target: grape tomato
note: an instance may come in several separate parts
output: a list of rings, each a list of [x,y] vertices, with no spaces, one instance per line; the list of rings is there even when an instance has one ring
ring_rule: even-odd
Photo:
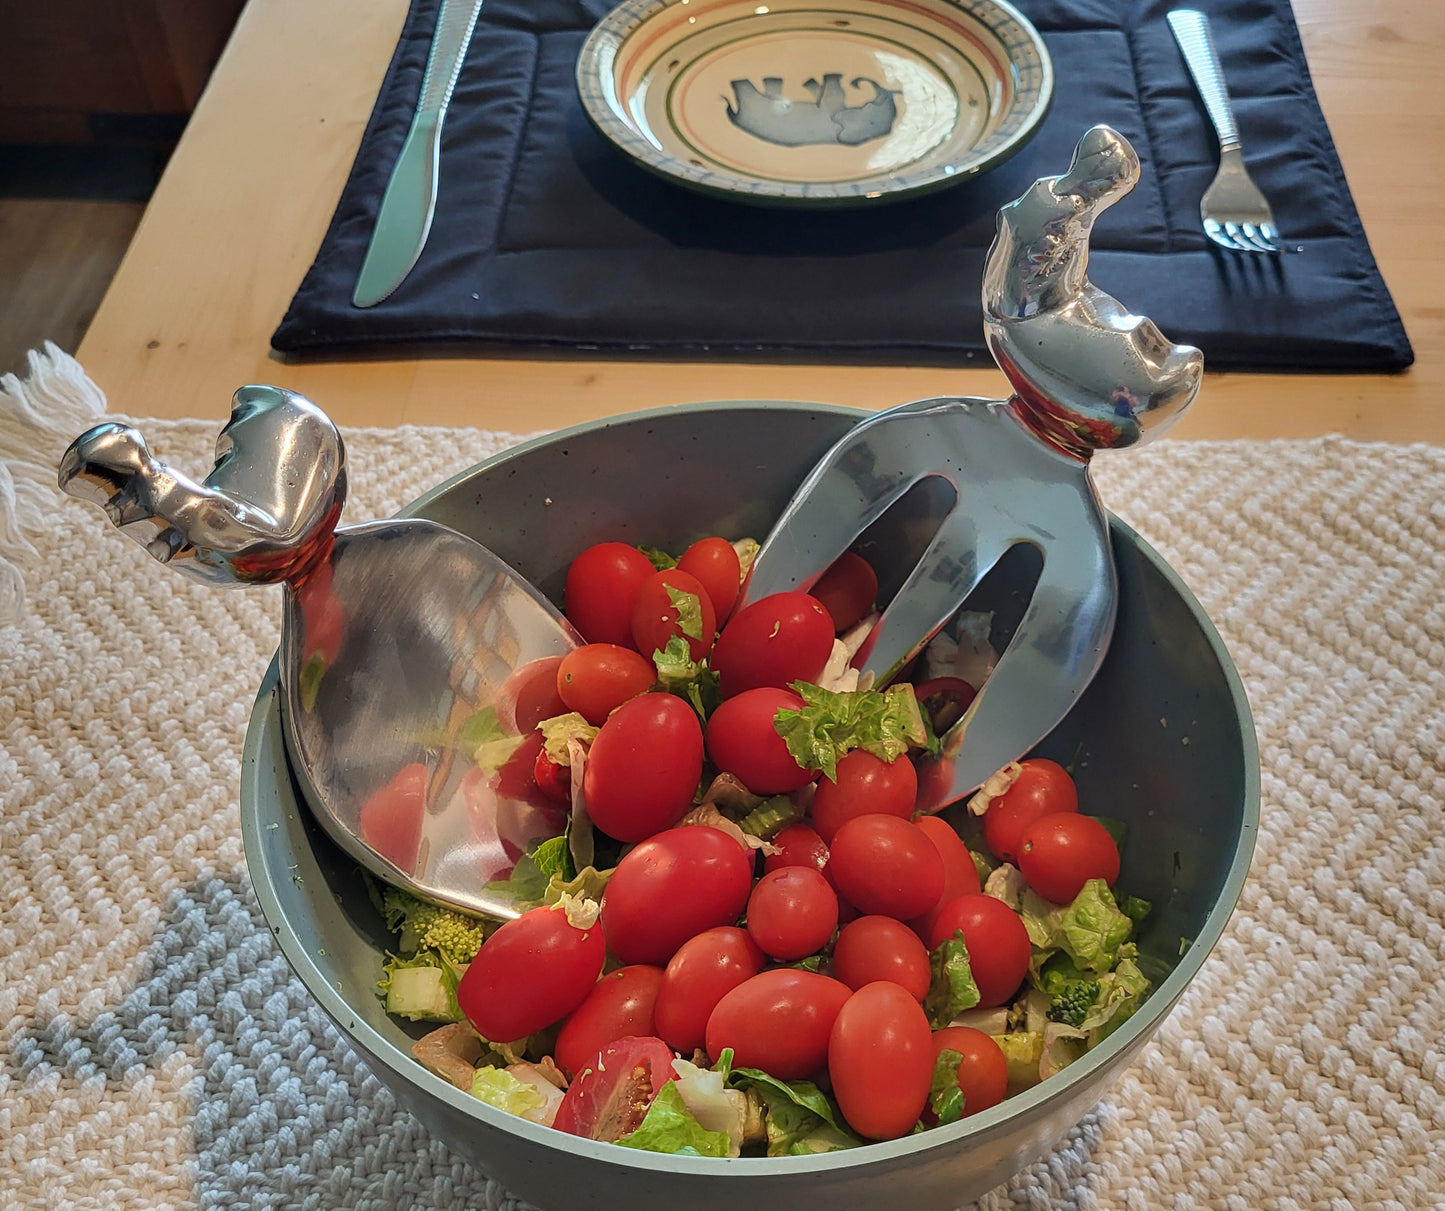
[[[823,874],[812,866],[789,866],[763,875],[753,888],[746,909],[747,930],[762,951],[773,959],[784,962],[802,959],[821,950],[832,937],[838,923],[839,907],[837,895]]]
[[[908,819],[914,810],[917,796],[917,775],[912,761],[904,754],[888,762],[863,749],[854,749],[837,762],[834,778],[819,778],[809,812],[811,823],[825,843],[830,843],[838,828],[846,821],[861,815],[880,813]]]
[[[770,595],[744,608],[730,619],[719,635],[711,657],[712,667],[717,671],[722,695],[727,698],[758,687],[785,687],[796,681],[815,682],[831,654],[835,636],[831,616],[817,599],[805,593],[790,591]]]
[[[642,585],[655,571],[651,561],[638,548],[622,542],[603,542],[589,547],[576,557],[569,566],[564,585],[564,613],[587,641],[632,645],[632,606]]]
[[[1118,848],[1111,834],[1098,820],[1072,811],[1039,817],[1025,831],[1019,848],[1018,865],[1028,885],[1046,899],[1059,904],[1071,903],[1090,879],[1099,878],[1112,886],[1119,876],[1121,862]]]
[[[736,550],[730,542],[720,537],[708,537],[691,544],[678,559],[677,567],[695,577],[702,584],[712,603],[717,621],[721,624],[730,614],[741,587],[741,565]]]
[[[991,1008],[1006,1003],[1016,993],[1028,971],[1031,949],[1028,933],[1017,913],[1000,899],[980,893],[961,896],[945,905],[939,914],[928,943],[931,951],[961,931],[968,952],[971,971],[980,995],[979,1008]]]
[[[947,821],[936,816],[921,816],[913,822],[929,837],[943,860],[945,876],[943,890],[932,908],[908,923],[921,938],[929,938],[934,922],[946,903],[962,895],[980,892],[981,888],[977,865],[963,840]]]
[[[983,818],[984,836],[989,848],[1001,859],[1016,865],[1024,831],[1039,817],[1064,812],[1078,812],[1077,790],[1071,776],[1056,762],[1043,758],[1031,758],[1020,763],[1020,770],[1015,780],[1004,793],[993,798]]]
[[[622,703],[649,691],[658,677],[653,663],[632,648],[610,643],[591,643],[575,649],[559,661],[556,674],[556,693],[567,710],[581,714],[589,724],[600,726],[614,709]]]
[[[758,687],[724,700],[709,718],[706,731],[706,754],[719,769],[734,775],[755,795],[782,794],[797,790],[817,778],[819,772],[799,766],[773,724],[779,710],[799,710],[804,706],[801,697],[789,690],[772,687]]]
[[[653,1037],[635,1036],[617,1040],[603,1049],[594,1065],[590,1065],[570,1083],[559,1107],[553,1125],[557,1129],[589,1139],[612,1142],[636,1130],[655,1096],[674,1075],[672,1051],[663,1040]]]
[[[832,957],[832,974],[854,990],[880,980],[890,981],[906,988],[920,1003],[930,990],[932,978],[929,952],[915,932],[906,925],[890,917],[872,915],[860,917],[844,925],[837,936]]]
[[[882,1140],[898,1138],[912,1131],[928,1102],[936,1059],[930,1025],[920,1004],[907,989],[885,980],[868,984],[853,993],[838,1013],[831,1031],[828,1049],[828,1072],[840,1110],[850,1126],[865,1138]]]
[[[660,832],[626,853],[618,863],[602,896],[602,922],[610,950],[622,963],[666,965],[684,943],[705,930],[737,921],[752,891],[753,855],[725,832],[703,825],[691,825]]]
[[[648,693],[620,704],[603,723],[591,745],[583,769],[584,798],[593,824],[608,836],[624,842],[641,841],[675,824],[690,809],[703,769],[703,733],[695,711],[679,697],[665,693]]]
[[[590,1066],[596,1066],[600,1053],[606,1046],[628,1036],[655,1036],[654,1009],[664,974],[663,968],[647,965],[634,965],[620,968],[601,976],[581,1004],[568,1015],[559,1032],[553,1053],[556,1061],[570,1077]]]
[[[682,944],[667,964],[654,1008],[656,1033],[681,1054],[688,1055],[705,1044],[707,1024],[713,1009],[725,994],[762,970],[766,957],[746,930],[733,926],[719,926],[702,932]]]
[[[757,974],[723,995],[712,1011],[706,1029],[706,1054],[716,1057],[727,1047],[734,1051],[734,1067],[758,1068],[781,1080],[801,1080],[819,1075],[827,1063],[830,1036],[836,1016],[853,992],[843,983],[824,975],[794,968],[774,968]]]
[[[654,572],[638,589],[632,608],[631,633],[634,647],[650,661],[654,652],[663,650],[674,636],[685,639],[692,660],[700,661],[713,645],[716,628],[716,616],[712,601],[702,583],[694,576],[677,568]],[[696,603],[697,615],[689,619],[674,603],[673,594],[684,594]]]
[[[992,1037],[972,1027],[950,1026],[934,1031],[933,1038],[935,1056],[946,1050],[953,1051],[961,1057],[957,1072],[957,1083],[964,1096],[963,1118],[993,1107],[1002,1101],[1006,1093],[1008,1080],[1007,1060],[1002,1050]]]
[[[809,594],[817,599],[831,616],[836,632],[843,632],[854,626],[871,612],[876,600],[878,585],[876,573],[867,560],[855,552],[849,551],[840,556],[809,589]]]
[[[885,814],[868,814],[849,820],[840,827],[831,844],[829,865],[837,891],[864,915],[884,915],[907,921],[933,907],[942,891],[945,877],[943,861],[928,835],[908,820]]]

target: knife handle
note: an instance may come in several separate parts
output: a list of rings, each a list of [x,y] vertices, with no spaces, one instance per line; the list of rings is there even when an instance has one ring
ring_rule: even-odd
[[[422,84],[418,113],[434,109],[439,115],[446,110],[459,75],[481,5],[481,0],[443,0],[439,13]]]

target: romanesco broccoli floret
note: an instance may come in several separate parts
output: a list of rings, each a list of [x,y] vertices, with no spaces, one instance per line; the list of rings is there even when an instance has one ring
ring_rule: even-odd
[[[386,888],[383,894],[383,908],[388,928],[399,933],[399,951],[406,956],[425,950],[435,951],[454,965],[467,964],[475,957],[488,931],[484,923],[455,911],[422,900],[396,888]]]
[[[1102,987],[1098,981],[1081,979],[1069,981],[1064,988],[1052,997],[1047,1015],[1050,1020],[1076,1028],[1081,1025],[1100,993]]]

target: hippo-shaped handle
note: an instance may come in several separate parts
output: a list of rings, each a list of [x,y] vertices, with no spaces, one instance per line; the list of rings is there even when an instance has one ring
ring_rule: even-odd
[[[315,405],[301,395],[275,386],[247,385],[235,392],[230,419],[217,438],[215,467],[200,484],[155,458],[138,430],[112,421],[87,430],[70,445],[59,464],[58,483],[64,492],[101,507],[116,527],[134,539],[155,558],[210,584],[226,586],[300,580],[328,549],[347,493],[343,439],[331,420]]]

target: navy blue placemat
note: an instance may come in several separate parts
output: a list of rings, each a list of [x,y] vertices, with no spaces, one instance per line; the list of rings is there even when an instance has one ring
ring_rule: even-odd
[[[383,192],[415,107],[439,0],[414,0],[330,228],[271,343],[281,352],[331,357],[400,346],[444,344],[453,350],[544,347],[619,352],[742,354],[824,361],[907,360],[967,363],[985,356],[978,285],[997,210],[1039,177],[1061,173],[1082,131],[1099,121],[1116,127],[1141,153],[1143,180],[1096,225],[1090,268],[1092,280],[1177,340],[1196,344],[1214,369],[1394,371],[1414,360],[1406,334],[1370,251],[1313,89],[1288,0],[1198,0],[1212,18],[1253,174],[1272,200],[1279,227],[1297,253],[1275,257],[1223,253],[1200,230],[1198,202],[1217,165],[1217,147],[1164,15],[1176,0],[1014,0],[1043,34],[1057,69],[1056,99],[1040,132],[1016,157],[972,181],[923,197],[855,211],[785,211],[704,197],[635,167],[592,128],[577,99],[573,65],[586,32],[609,7],[605,0],[486,0],[444,126],[438,205],[429,241],[413,272],[389,300],[367,310],[349,302]]]

